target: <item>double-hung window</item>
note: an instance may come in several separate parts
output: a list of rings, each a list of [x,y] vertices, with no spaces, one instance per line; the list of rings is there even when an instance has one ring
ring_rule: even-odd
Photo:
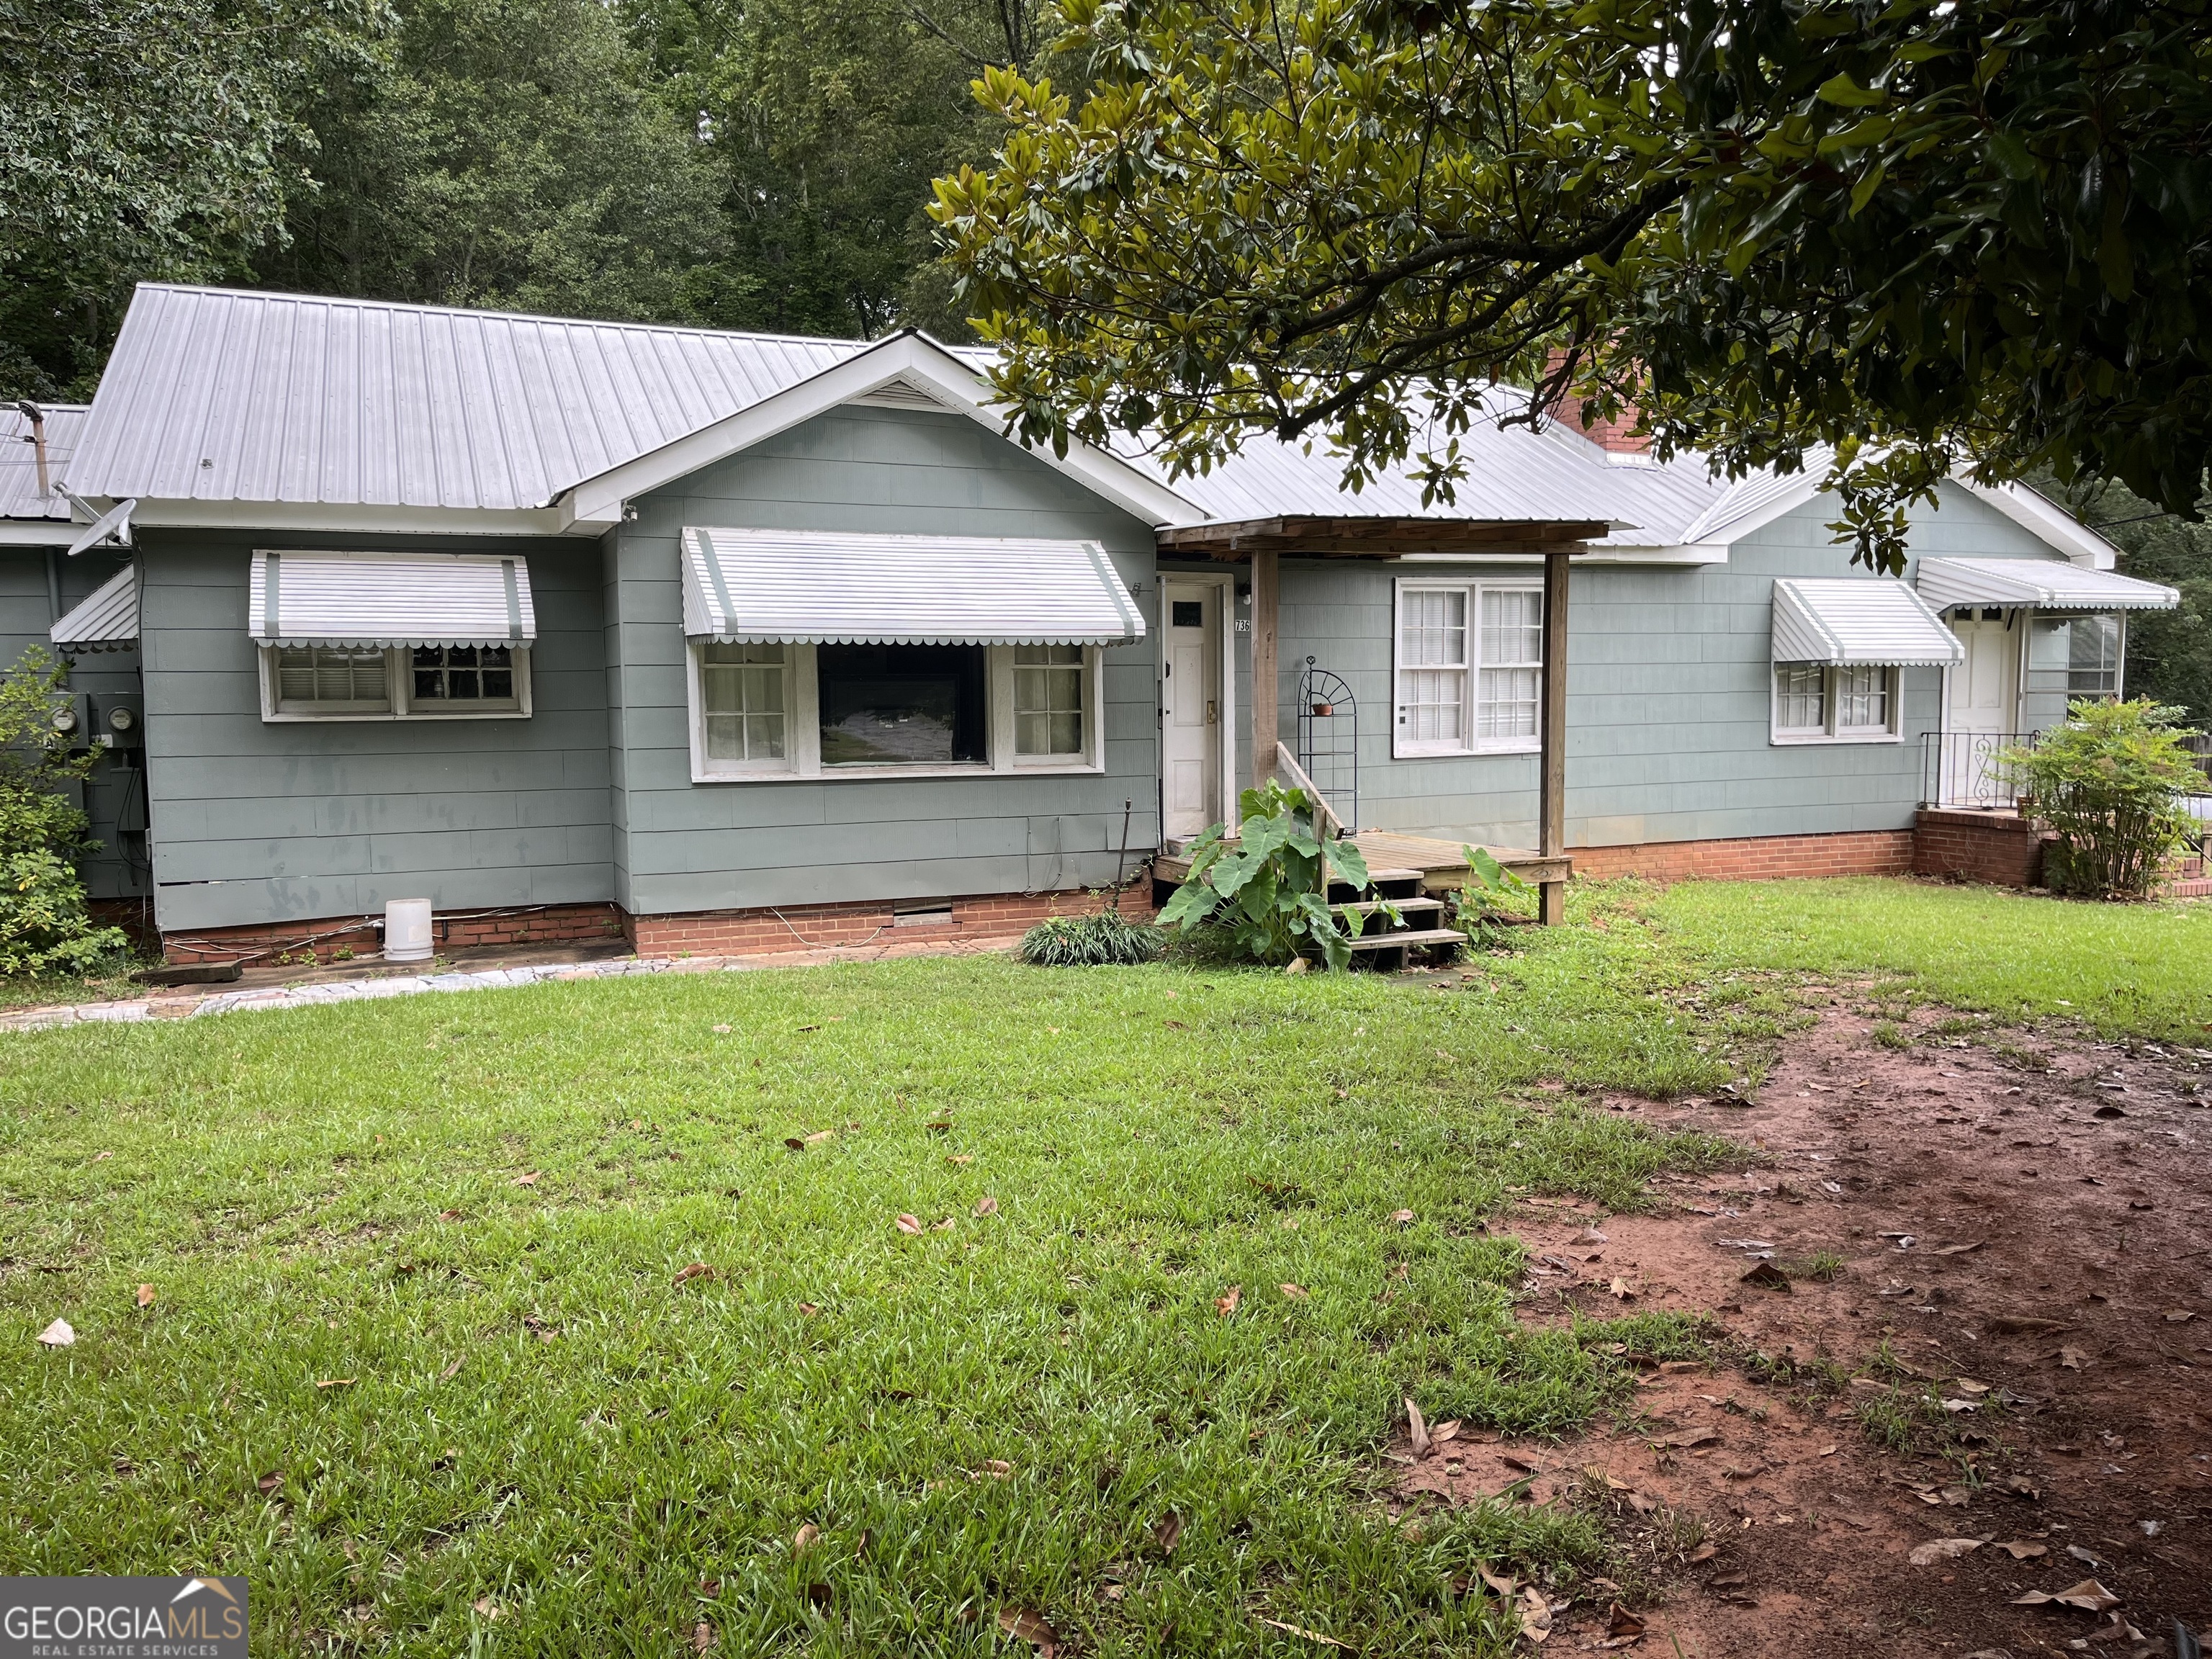
[[[1425,580],[1401,581],[1398,586],[1394,754],[1401,757],[1534,750],[1540,742],[1542,693],[1542,597],[1540,585],[1525,580],[1452,581]]]
[[[1837,741],[1877,742],[1895,740],[1898,733],[1898,668],[1878,665],[1826,665],[1816,663],[1788,662],[1774,665],[1772,688],[1772,738],[1778,743]]]

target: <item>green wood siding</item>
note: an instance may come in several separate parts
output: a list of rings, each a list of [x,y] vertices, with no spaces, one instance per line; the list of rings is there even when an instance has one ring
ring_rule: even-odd
[[[825,415],[640,500],[635,520],[620,530],[606,576],[608,702],[615,750],[615,859],[620,901],[637,913],[1062,889],[1112,879],[1126,799],[1134,801],[1130,845],[1148,851],[1157,839],[1157,688],[1153,640],[1105,651],[1105,773],[1093,775],[694,784],[690,778],[678,539],[684,525],[1095,539],[1105,547],[1155,629],[1158,592],[1151,531],[966,416],[852,407]]]
[[[1942,671],[1903,670],[1900,744],[1776,745],[1770,742],[1771,603],[1775,577],[1859,574],[1826,526],[1837,516],[1832,502],[1818,499],[1736,543],[1726,565],[1686,568],[1578,565],[1572,574],[1570,613],[1568,841],[1576,846],[1909,828],[1921,793],[1921,734],[1941,726]],[[1285,562],[1279,653],[1284,741],[1292,742],[1297,677],[1309,653],[1350,682],[1359,702],[1362,826],[1524,847],[1536,841],[1537,763],[1534,755],[1392,759],[1392,594],[1398,577],[1540,574],[1540,568]],[[1939,507],[1917,518],[1911,541],[1915,556],[2059,557],[2003,515],[1962,490],[1946,487]]]
[[[167,931],[368,913],[396,897],[428,896],[440,911],[609,900],[614,896],[599,549],[592,542],[331,538],[142,530],[142,613],[159,925]],[[313,546],[390,550],[410,544],[442,551],[519,551],[528,559],[540,631],[532,663],[534,714],[526,720],[265,723],[260,718],[256,650],[246,633],[249,556],[255,547]]]

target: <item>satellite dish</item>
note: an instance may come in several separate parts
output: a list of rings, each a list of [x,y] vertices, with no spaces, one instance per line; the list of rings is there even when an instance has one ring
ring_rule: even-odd
[[[98,517],[95,521],[78,535],[68,549],[69,555],[74,556],[112,540],[125,547],[131,546],[131,515],[137,504],[136,497],[125,500]]]

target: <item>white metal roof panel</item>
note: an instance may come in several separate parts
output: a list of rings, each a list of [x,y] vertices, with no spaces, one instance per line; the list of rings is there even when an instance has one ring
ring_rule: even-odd
[[[804,339],[150,283],[137,289],[66,477],[80,495],[175,500],[514,509],[544,507],[572,485],[725,418],[865,349],[866,342]]]
[[[2163,585],[2056,560],[1947,557],[1923,557],[1918,563],[1915,580],[1921,597],[1937,610],[1954,605],[2033,606],[2039,609],[2096,611],[2172,609],[2179,604],[2179,590]]]
[[[1093,542],[888,534],[857,534],[692,526],[684,529],[684,599],[686,636],[724,641],[916,643],[1120,643],[1144,637],[1142,615],[1100,546]]]
[[[255,552],[252,559],[248,632],[260,644],[364,647],[525,645],[536,639],[534,608],[526,559],[506,555],[375,554],[287,550]]]
[[[58,649],[69,652],[121,650],[136,647],[140,635],[136,565],[128,563],[50,627],[50,638]]]
[[[1771,650],[1773,661],[1833,665],[1954,665],[1964,661],[1964,647],[1955,635],[1906,583],[1888,578],[1859,579],[1777,579],[1773,586]]]
[[[33,422],[13,404],[0,409],[0,520],[47,520],[66,521],[71,517],[70,504],[57,489],[42,497],[39,495],[36,451],[32,441]],[[50,480],[58,480],[76,450],[88,411],[84,405],[41,404],[46,443]]]

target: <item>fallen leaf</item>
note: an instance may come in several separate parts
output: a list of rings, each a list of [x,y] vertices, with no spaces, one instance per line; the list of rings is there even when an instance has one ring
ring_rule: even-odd
[[[1440,1425],[1430,1425],[1430,1437],[1433,1443],[1442,1444],[1457,1438],[1462,1431],[1462,1425],[1460,1419],[1450,1419]]]
[[[1614,1277],[1610,1283],[1609,1291],[1613,1297],[1626,1301],[1634,1299],[1636,1293],[1621,1277]]]
[[[1636,1513],[1646,1515],[1657,1512],[1662,1506],[1660,1501],[1639,1491],[1631,1491],[1626,1494],[1626,1501]]]
[[[1689,1559],[1692,1563],[1700,1563],[1712,1559],[1718,1553],[1717,1546],[1709,1540],[1699,1544]]]
[[[702,1620],[695,1624],[692,1633],[692,1644],[696,1652],[704,1654],[716,1644],[716,1633],[714,1626],[710,1622]],[[717,1030],[726,1030],[728,1027],[716,1027]]]
[[[1258,1622],[1265,1626],[1328,1647],[1348,1650],[1350,1644],[1334,1638],[1291,1623],[1259,1616]],[[1303,965],[1303,958],[1292,966]]]
[[[1514,1577],[1493,1574],[1487,1568],[1478,1565],[1479,1575],[1486,1586],[1502,1598],[1510,1599],[1518,1594],[1519,1582]]]
[[[1027,1608],[1010,1608],[1001,1610],[998,1619],[1000,1628],[1005,1634],[1029,1643],[1048,1658],[1057,1650],[1058,1634],[1042,1615]]]
[[[2011,1604],[2026,1606],[2059,1605],[2094,1613],[2102,1612],[2120,1605],[2123,1600],[2094,1579],[2085,1579],[2065,1589],[2054,1592],[2033,1590],[2013,1599]]]
[[[1655,1446],[1669,1449],[1686,1449],[1716,1442],[1720,1438],[1717,1431],[1709,1427],[1698,1427],[1686,1430],[1658,1438],[1652,1443]]]
[[[440,1373],[441,1380],[451,1380],[462,1368],[464,1357],[457,1357]]]
[[[986,1459],[983,1465],[984,1472],[994,1479],[1005,1480],[1012,1478],[1013,1467],[1008,1461],[998,1459]]]
[[[899,1231],[908,1236],[918,1236],[925,1231],[923,1224],[918,1218],[910,1213],[902,1212],[896,1217],[895,1224]]]
[[[1747,1575],[1741,1571],[1729,1573],[1719,1575],[1708,1581],[1707,1588],[1714,1589],[1741,1589],[1747,1585]]]
[[[949,1133],[953,1127],[952,1121],[948,1118],[927,1122],[924,1127],[928,1133],[940,1134]]]
[[[156,1299],[155,1286],[149,1283],[142,1283],[137,1288],[136,1295],[137,1305],[143,1310],[151,1307]]]
[[[794,1556],[803,1554],[820,1542],[819,1528],[814,1522],[803,1523],[793,1538],[792,1550]]]
[[[675,1285],[680,1285],[694,1279],[701,1278],[712,1279],[718,1277],[715,1270],[704,1262],[694,1261],[679,1270],[673,1277],[672,1283]]]
[[[2164,1311],[2163,1317],[2166,1322],[2181,1323],[2193,1320],[2197,1316],[2193,1310],[2184,1309],[2171,1309]]]
[[[502,1610],[499,1603],[488,1595],[477,1599],[472,1605],[475,1611],[487,1619],[496,1620],[502,1615]]]
[[[822,1027],[817,1024],[803,1024],[796,1028],[800,1032],[812,1032],[819,1030]]]
[[[276,1491],[283,1486],[286,1477],[286,1471],[280,1468],[265,1473],[258,1478],[256,1484],[258,1490],[264,1494]]]
[[[1835,1443],[1831,1443],[1820,1449],[1817,1455],[1826,1457],[1835,1455],[1838,1449],[1838,1445]]]
[[[1297,1300],[1307,1299],[1310,1294],[1305,1288],[1291,1282],[1284,1282],[1279,1285],[1279,1291],[1287,1298]]]
[[[2064,1321],[2043,1316],[2008,1315],[1998,1315],[1991,1317],[1987,1322],[1988,1330],[1999,1334],[2054,1334],[2071,1329],[2071,1326]]]
[[[807,1143],[800,1138],[793,1136],[785,1138],[783,1144],[789,1149],[795,1152],[805,1152]]]
[[[1908,1559],[1911,1565],[1917,1566],[1929,1565],[1937,1562],[1956,1559],[1980,1547],[1984,1540],[1976,1538],[1954,1538],[1936,1539],[1911,1550]]]
[[[1152,1528],[1153,1535],[1163,1553],[1172,1553],[1183,1528],[1183,1521],[1179,1512],[1170,1510]]]
[[[315,1384],[317,1390],[325,1390],[353,1387],[356,1380],[354,1376],[319,1380]]]
[[[1221,1316],[1226,1317],[1233,1315],[1241,1303],[1241,1285],[1232,1285],[1224,1295],[1216,1298],[1214,1304]]]
[[[1432,1442],[1419,1406],[1408,1396],[1404,1402],[1407,1415],[1411,1449],[1416,1458],[1425,1457],[1432,1448]]]
[[[2077,1544],[2067,1546],[2065,1552],[2067,1555],[2094,1568],[2103,1568],[2106,1564],[2091,1551]]]
[[[1410,1224],[1415,1219],[1414,1212],[1409,1209],[1400,1209],[1393,1212],[1390,1218],[1393,1222],[1402,1225]]]
[[[1996,1545],[2015,1560],[2035,1559],[2049,1554],[2048,1546],[2031,1540],[2012,1540]]]
[[[979,1200],[974,1207],[974,1213],[978,1218],[998,1213],[1000,1205],[994,1196],[987,1194]]]
[[[1523,1589],[1520,1598],[1521,1633],[1528,1637],[1533,1644],[1540,1644],[1547,1639],[1552,1632],[1552,1617],[1548,1602],[1542,1591],[1532,1585]]]
[[[536,1185],[540,1176],[540,1171],[531,1171],[518,1176],[513,1179],[511,1184],[526,1187]]]
[[[58,1317],[36,1336],[39,1343],[52,1347],[72,1346],[76,1339],[73,1328],[65,1319]]]
[[[1645,1622],[1615,1601],[1609,1607],[1607,1634],[1612,1640],[1624,1644],[1632,1643],[1645,1634]]]
[[[2087,1357],[2083,1350],[2068,1345],[2058,1351],[2059,1360],[2063,1368],[2077,1370],[2081,1370]]]
[[[1763,1260],[1756,1262],[1741,1276],[1741,1282],[1787,1292],[1792,1289],[1787,1275],[1770,1261]]]
[[[803,1138],[803,1144],[807,1146],[817,1145],[834,1138],[837,1131],[833,1128],[828,1128],[808,1134]]]
[[[956,1166],[963,1166],[974,1161],[973,1155],[948,1155],[945,1161]]]
[[[799,1311],[805,1316],[812,1316],[819,1314],[820,1310],[818,1305],[805,1302],[802,1302],[798,1304]]]
[[[1982,1249],[1986,1241],[1978,1240],[1972,1242],[1937,1247],[1929,1254],[1938,1255],[1948,1255],[1969,1253]]]
[[[950,1231],[957,1225],[955,1218],[948,1216],[933,1225],[932,1231]]]

